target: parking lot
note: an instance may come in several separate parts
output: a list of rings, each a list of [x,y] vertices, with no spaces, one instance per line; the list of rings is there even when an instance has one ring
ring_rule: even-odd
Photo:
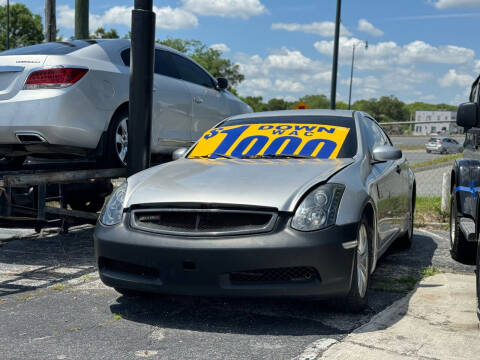
[[[473,274],[473,267],[461,265],[450,259],[447,231],[416,231],[411,250],[404,251],[393,248],[381,259],[370,285],[370,308],[362,314],[346,314],[332,301],[204,298],[153,296],[146,298],[125,297],[102,285],[97,275],[93,258],[92,227],[84,226],[75,229],[68,235],[60,235],[55,232],[30,236],[28,231],[9,233],[9,239],[3,239],[0,248],[0,317],[2,324],[0,328],[0,345],[5,359],[130,359],[134,358],[183,359],[315,359],[331,345],[339,342],[354,330],[367,323],[376,315],[409,293],[428,267],[433,266],[443,272]],[[475,318],[474,307],[470,315]]]

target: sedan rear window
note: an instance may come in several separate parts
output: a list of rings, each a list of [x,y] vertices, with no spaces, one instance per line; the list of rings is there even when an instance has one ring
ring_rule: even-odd
[[[305,116],[291,117],[284,116],[280,117],[266,117],[230,120],[222,123],[218,126],[210,130],[202,136],[188,156],[190,158],[220,158],[224,157],[243,158],[277,158],[281,157],[333,159],[338,158],[351,158],[357,153],[357,141],[354,119],[345,117],[319,116]]]
[[[73,41],[52,42],[33,45],[9,50],[1,52],[0,56],[23,55],[65,55],[80,49],[98,43],[94,40],[71,40]]]

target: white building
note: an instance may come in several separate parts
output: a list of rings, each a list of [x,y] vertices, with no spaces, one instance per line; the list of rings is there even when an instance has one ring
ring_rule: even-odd
[[[415,124],[414,134],[419,135],[442,134],[451,134],[462,133],[464,130],[457,126],[456,121],[455,123],[457,114],[456,111],[416,111],[415,118],[415,122],[433,122],[429,124]]]

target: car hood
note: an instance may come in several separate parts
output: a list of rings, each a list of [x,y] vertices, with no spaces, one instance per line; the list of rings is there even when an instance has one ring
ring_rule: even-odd
[[[126,197],[127,207],[137,204],[168,203],[200,203],[233,204],[252,206],[272,207],[282,211],[293,211],[300,197],[313,186],[324,181],[354,161],[353,159],[221,159],[180,159],[141,172],[128,179],[129,186]]]

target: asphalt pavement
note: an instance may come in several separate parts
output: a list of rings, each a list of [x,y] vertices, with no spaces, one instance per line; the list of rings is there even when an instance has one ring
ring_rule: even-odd
[[[340,342],[349,334],[368,322],[377,314],[408,294],[427,266],[433,265],[445,272],[473,274],[473,267],[461,265],[451,260],[448,249],[447,231],[434,232],[416,231],[412,249],[405,251],[392,247],[379,263],[370,285],[370,308],[360,314],[346,313],[333,301],[204,298],[190,297],[155,296],[143,298],[122,296],[101,283],[97,275],[93,256],[92,229],[87,226],[75,229],[68,235],[51,234],[0,240],[0,346],[3,359],[133,359],[137,358],[174,359],[313,359],[321,355],[329,346]]]

